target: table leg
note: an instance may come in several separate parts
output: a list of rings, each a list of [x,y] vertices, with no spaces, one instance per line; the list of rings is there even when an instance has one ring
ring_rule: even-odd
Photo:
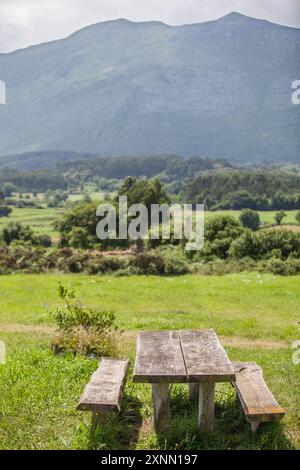
[[[214,409],[215,387],[215,383],[205,382],[199,385],[199,410],[198,425],[200,433],[206,433],[212,431],[213,427],[214,419]]]
[[[199,399],[199,383],[190,383],[189,386],[189,399],[192,401],[198,401]]]
[[[152,394],[154,413],[154,423],[155,431],[159,433],[169,431],[170,427],[171,418],[170,399],[169,384],[156,383],[152,385]]]

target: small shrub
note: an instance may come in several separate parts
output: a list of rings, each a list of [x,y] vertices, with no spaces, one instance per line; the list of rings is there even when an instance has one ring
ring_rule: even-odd
[[[59,331],[52,341],[52,347],[55,352],[69,352],[87,354],[93,354],[99,356],[110,356],[115,354],[117,350],[117,338],[119,333],[114,313],[107,311],[99,311],[83,306],[76,298],[76,294],[75,290],[66,288],[59,282],[58,292],[60,299],[64,301],[64,306],[56,308],[55,312],[50,312],[58,325]]]
[[[158,274],[162,275],[165,271],[165,265],[163,256],[159,253],[154,251],[142,253],[136,256],[131,260],[130,265],[132,266],[133,270],[136,274],[152,275]]]
[[[289,259],[284,261],[280,259],[273,258],[269,260],[265,263],[264,269],[265,271],[277,275],[283,275],[281,276],[290,275],[296,275],[300,273],[300,260],[294,259]]]
[[[182,275],[186,274],[190,271],[189,266],[187,262],[182,256],[178,256],[177,254],[168,252],[164,254],[164,260],[165,264],[164,273],[166,275]]]

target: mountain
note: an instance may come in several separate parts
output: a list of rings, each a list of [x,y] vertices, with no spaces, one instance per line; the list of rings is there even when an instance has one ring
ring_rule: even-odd
[[[123,19],[96,24],[85,28],[64,39],[0,55],[0,78],[7,84],[7,105],[0,105],[0,155],[42,151],[66,151],[104,155],[132,155],[165,154],[200,155],[242,162],[300,162],[300,107],[291,103],[292,82],[300,78],[300,30],[287,27],[233,13],[218,20],[205,23],[179,26],[171,26],[158,22],[134,23]]]

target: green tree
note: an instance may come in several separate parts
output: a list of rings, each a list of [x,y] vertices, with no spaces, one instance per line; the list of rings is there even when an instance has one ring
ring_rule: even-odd
[[[276,212],[275,217],[275,221],[277,225],[281,225],[281,224],[283,220],[286,216],[287,215],[283,210],[279,210],[281,211]]]
[[[37,240],[33,232],[29,226],[24,226],[19,223],[10,222],[7,226],[3,228],[2,234],[2,238],[4,242],[9,246],[13,241],[17,241],[26,242],[33,244],[37,244]]]
[[[96,233],[96,228],[100,219],[96,214],[99,202],[94,201],[89,203],[79,203],[72,207],[57,221],[55,225],[61,236],[60,245],[63,246],[86,249],[91,248],[101,248],[128,247],[128,240],[109,239],[103,240],[99,240]],[[117,221],[117,228],[118,226],[118,219]]]
[[[260,225],[260,218],[258,212],[254,211],[250,209],[243,209],[239,217],[240,221],[244,227],[248,228],[253,231],[257,231],[259,229]]]
[[[204,249],[199,254],[205,258],[216,257],[223,259],[227,259],[231,243],[245,231],[245,229],[236,218],[229,216],[217,216],[208,220],[205,226],[205,242]]]
[[[9,216],[9,215],[12,211],[13,210],[9,207],[5,205],[0,205],[0,217],[5,217]]]
[[[15,185],[9,182],[6,182],[1,186],[1,190],[5,198],[6,197],[11,197],[13,192],[15,192],[17,189]]]
[[[147,208],[150,215],[151,204],[157,204],[170,203],[170,199],[167,193],[159,179],[147,180],[139,179],[131,177],[127,177],[119,191],[116,200],[117,204],[119,196],[127,196],[128,207],[132,205],[137,203],[144,204]]]

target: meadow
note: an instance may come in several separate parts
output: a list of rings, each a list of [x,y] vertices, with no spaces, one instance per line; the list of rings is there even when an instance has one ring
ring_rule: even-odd
[[[292,342],[299,338],[300,277],[276,277],[269,274],[243,273],[223,276],[186,276],[176,277],[137,276],[125,277],[52,274],[42,275],[13,275],[0,277],[0,339],[7,345],[7,364],[0,366],[1,395],[0,400],[0,449],[189,449],[283,449],[300,448],[299,396],[300,368],[292,363]],[[137,331],[147,329],[198,328],[209,327],[216,329],[231,360],[256,361],[262,366],[267,383],[287,413],[283,422],[263,425],[256,435],[252,435],[234,395],[233,388],[228,384],[218,385],[216,396],[216,424],[214,432],[205,437],[199,437],[196,427],[197,407],[187,399],[187,387],[183,385],[172,385],[172,411],[174,416],[171,433],[167,436],[156,435],[153,431],[150,387],[146,384],[132,384],[131,377]],[[120,326],[124,331],[119,342],[119,356],[131,358],[131,368],[125,391],[124,407],[120,414],[110,417],[106,425],[92,433],[90,413],[76,412],[76,406],[80,395],[91,374],[97,367],[97,360],[80,356],[65,355],[55,356],[48,346],[56,328],[48,309],[59,304],[56,289],[58,281],[76,288],[79,298],[84,304],[101,309],[114,311]]]
[[[7,217],[0,217],[0,230],[10,222],[19,222],[23,224],[28,225],[38,234],[47,234],[55,240],[57,240],[59,234],[54,227],[54,222],[64,213],[64,208],[48,208],[42,202],[41,204],[42,208],[20,208],[12,207],[12,213]],[[205,211],[205,217],[207,221],[212,216],[229,215],[238,218],[241,211],[228,210],[224,211]],[[259,213],[262,225],[270,225],[274,224],[274,219],[276,211],[261,211]],[[297,224],[295,217],[297,213],[296,209],[291,211],[286,211],[286,216],[283,221],[283,225],[293,226]],[[83,194],[74,194],[69,196],[69,200],[73,202],[83,200]],[[104,193],[95,193],[90,194],[93,200],[94,199],[102,200]]]
[[[53,225],[55,221],[63,212],[63,208],[50,208],[41,206],[43,208],[20,208],[12,207],[12,213],[7,217],[0,217],[0,230],[6,225],[11,222],[18,222],[31,227],[36,233],[41,234],[46,234],[50,236],[57,236],[58,234],[55,230]]]

